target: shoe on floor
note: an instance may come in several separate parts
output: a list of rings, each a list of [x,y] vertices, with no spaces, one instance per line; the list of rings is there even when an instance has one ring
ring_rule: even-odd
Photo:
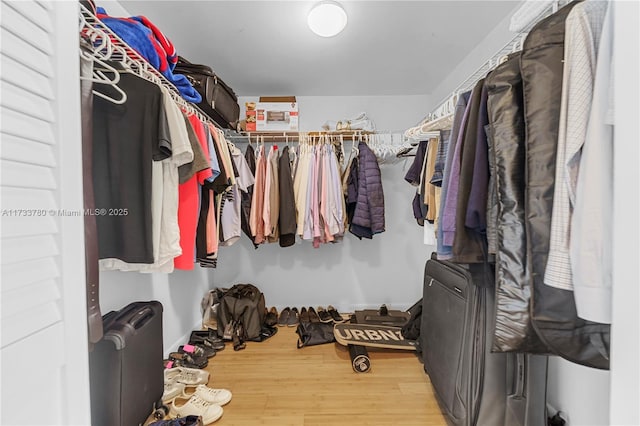
[[[264,324],[270,327],[271,327],[275,326],[278,322],[278,313],[275,307],[272,307],[271,309],[267,311],[267,315],[266,313]]]
[[[308,309],[309,321],[312,323],[319,323],[320,321],[319,315],[313,307],[309,307]]]
[[[286,306],[281,312],[278,319],[277,324],[279,326],[286,326],[288,323],[291,312],[290,308]]]
[[[333,321],[333,320],[330,314],[321,306],[320,305],[317,309],[317,313],[321,322],[325,323],[329,323]]]
[[[210,388],[204,385],[198,385],[193,393],[188,393],[185,388],[182,393],[185,398],[189,398],[194,395],[196,395],[208,402],[222,406],[230,402],[232,398],[232,394],[229,390],[225,389],[218,389]]]
[[[213,330],[208,331],[204,330],[203,331],[197,330],[192,332],[189,340],[189,344],[194,345],[198,345],[218,351],[225,349],[225,344],[223,340],[216,335],[218,334],[212,331]]]
[[[303,323],[307,323],[310,322],[310,318],[309,313],[306,307],[302,307],[300,313],[299,318],[299,322]]]
[[[329,305],[327,308],[328,313],[329,313],[332,318],[333,321],[337,323],[341,323],[345,321],[345,320],[333,306]]]
[[[204,426],[202,420],[200,416],[190,415],[192,416],[188,416],[180,418],[164,420],[158,420],[148,425],[151,426]]]
[[[299,322],[299,313],[298,309],[295,307],[291,309],[290,314],[288,319],[287,322],[287,326],[293,327],[297,325]]]
[[[183,396],[185,393],[186,384],[175,381],[164,382],[164,390],[161,399],[164,404],[168,404],[173,401],[176,397]]]
[[[185,345],[180,345],[177,352],[183,352],[188,353],[193,356],[203,357],[210,358],[216,355],[216,350],[210,347],[203,346],[198,344],[189,344]]]
[[[183,367],[177,367],[164,370],[164,383],[173,382],[177,382],[192,386],[200,384],[206,384],[209,380],[209,372],[202,370]]]
[[[186,402],[181,405],[176,404],[177,399],[170,404],[170,415],[177,417],[183,417],[191,415],[201,416],[203,424],[207,425],[216,421],[223,416],[223,409],[220,405],[209,402],[194,393]]]
[[[197,368],[201,369],[207,367],[208,363],[208,359],[203,356],[197,356],[184,352],[171,352],[169,355],[169,359],[179,362],[183,366],[190,368]]]

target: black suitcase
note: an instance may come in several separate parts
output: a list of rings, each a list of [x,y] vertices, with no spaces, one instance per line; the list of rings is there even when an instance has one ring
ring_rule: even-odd
[[[491,353],[491,338],[493,334],[494,290],[491,265],[463,265],[432,259],[427,261],[424,274],[423,305],[420,340],[425,371],[429,376],[438,401],[450,425],[463,426],[546,426],[546,379],[547,357],[510,353]]]
[[[161,304],[156,301],[131,303],[119,311],[111,311],[103,316],[104,338],[97,343],[89,355],[92,426],[136,426],[144,423],[161,399],[164,390],[162,316],[163,309]]]
[[[193,64],[180,56],[173,73],[185,75],[194,87],[202,96],[202,102],[198,104],[201,110],[209,116],[214,121],[222,127],[237,130],[239,122],[240,109],[237,97],[234,91],[218,76],[215,73],[211,67],[205,65]]]

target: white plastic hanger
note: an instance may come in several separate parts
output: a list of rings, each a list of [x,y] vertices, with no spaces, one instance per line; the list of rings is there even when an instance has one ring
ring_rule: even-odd
[[[94,68],[92,77],[80,77],[81,80],[93,81],[93,83],[110,85],[121,95],[120,99],[114,99],[99,91],[95,90],[92,91],[93,94],[115,104],[124,104],[127,100],[127,95],[117,84],[120,80],[120,74],[115,68],[98,58],[92,55],[86,53],[80,48],[80,55],[84,58],[92,61],[100,65],[105,70]],[[110,78],[105,75],[104,70],[112,73],[114,78]]]

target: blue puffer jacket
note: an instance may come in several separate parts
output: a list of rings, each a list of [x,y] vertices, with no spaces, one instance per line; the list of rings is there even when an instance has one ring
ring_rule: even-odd
[[[361,142],[358,147],[359,149],[359,162],[357,200],[353,219],[350,226],[350,232],[355,235],[360,239],[365,238],[371,239],[374,234],[385,232],[384,199],[381,174],[375,154],[371,150],[366,144]]]

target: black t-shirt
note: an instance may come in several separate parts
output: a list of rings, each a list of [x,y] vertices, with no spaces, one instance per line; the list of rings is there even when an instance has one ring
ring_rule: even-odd
[[[127,101],[121,106],[94,95],[93,124],[93,180],[95,196],[95,208],[103,210],[96,216],[98,229],[99,259],[116,258],[129,263],[153,263],[152,218],[151,213],[152,161],[160,161],[171,156],[170,136],[160,88],[154,84],[129,73],[122,73],[117,86],[127,94]],[[94,89],[118,100],[121,95],[110,85],[95,85]]]

